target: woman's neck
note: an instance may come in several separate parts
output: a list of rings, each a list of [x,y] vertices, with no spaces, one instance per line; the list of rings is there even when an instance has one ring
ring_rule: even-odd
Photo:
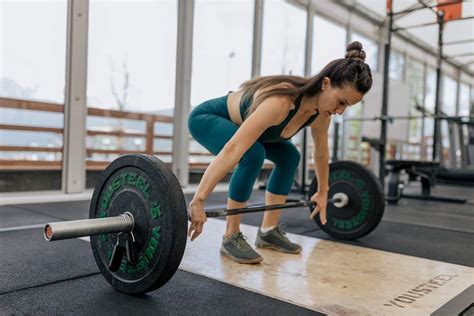
[[[302,100],[301,103],[301,111],[310,113],[308,112],[315,113],[318,109],[318,95],[310,96],[304,95]]]

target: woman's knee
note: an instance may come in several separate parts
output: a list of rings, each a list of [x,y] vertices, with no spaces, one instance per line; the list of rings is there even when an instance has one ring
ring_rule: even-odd
[[[292,166],[296,168],[299,164],[301,158],[301,154],[300,153],[294,145],[287,148],[289,149],[284,153],[284,155],[287,160],[287,164]]]
[[[261,168],[264,162],[266,153],[265,154],[265,149],[262,144],[256,142],[248,149],[242,157],[239,164],[244,165],[253,165],[256,167]]]
[[[189,116],[188,119],[188,130],[192,137],[194,138],[199,137],[200,133],[202,129],[200,127],[202,126],[205,119],[205,115],[197,113],[196,114],[194,110]]]
[[[286,146],[282,146],[277,156],[274,160],[275,165],[281,168],[292,170],[296,169],[299,165],[300,159],[301,159],[301,155],[297,148],[291,143],[288,143],[284,145]]]
[[[261,170],[265,157],[265,150],[260,143],[256,143],[248,149],[241,159],[231,178],[229,189],[229,197],[234,200],[240,202],[245,202],[250,198],[254,184]]]

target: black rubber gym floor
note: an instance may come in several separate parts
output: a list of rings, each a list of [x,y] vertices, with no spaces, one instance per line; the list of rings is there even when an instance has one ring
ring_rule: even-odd
[[[50,221],[81,219],[88,217],[89,201],[41,204],[29,204],[0,207],[0,314],[134,314],[138,313],[185,314],[272,314],[276,311],[280,314],[300,315],[317,313],[288,303],[197,275],[179,270],[170,282],[157,291],[137,297],[120,294],[114,290],[99,273],[93,259],[89,244],[80,240],[68,240],[56,243],[48,243],[43,240],[41,224]],[[386,206],[386,214],[377,229],[369,235],[350,244],[474,267],[474,246],[472,242],[474,234],[474,208],[472,204],[454,204],[413,200],[401,200],[399,206]],[[307,210],[283,210],[282,219],[288,232],[330,240],[309,218]],[[463,196],[473,199],[473,188],[438,186],[434,192],[452,196]],[[225,207],[226,193],[214,193],[207,203],[208,208]],[[244,215],[243,223],[259,226],[262,213]],[[264,191],[255,191],[250,203],[263,203]],[[33,224],[33,228],[18,230],[13,227]],[[188,202],[193,196],[185,195]]]
[[[230,285],[194,274],[179,270],[171,281],[157,291],[142,296],[129,296],[115,291],[105,280],[99,272],[93,258],[89,243],[76,239],[53,243],[44,242],[40,228],[17,231],[0,232],[0,247],[1,251],[0,264],[0,315],[21,314],[58,314],[91,315],[111,314],[115,315],[156,314],[244,314],[270,314],[273,310],[292,315],[319,315],[310,310]]]

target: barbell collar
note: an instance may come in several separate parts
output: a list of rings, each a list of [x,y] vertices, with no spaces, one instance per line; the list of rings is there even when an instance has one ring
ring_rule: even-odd
[[[334,194],[333,199],[334,200],[333,205],[337,208],[342,208],[348,205],[349,201],[349,198],[347,194],[340,192]]]
[[[98,235],[111,233],[130,232],[134,229],[134,220],[133,216],[130,212],[126,212],[118,216],[105,218],[88,219],[82,220],[55,222],[46,224],[44,228],[44,236],[47,241],[51,241]]]

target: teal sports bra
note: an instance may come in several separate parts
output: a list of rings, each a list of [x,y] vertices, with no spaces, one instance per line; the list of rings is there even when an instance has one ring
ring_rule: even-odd
[[[303,128],[310,125],[318,116],[319,112],[311,116],[291,137],[287,138],[280,137],[283,130],[287,125],[300,108],[303,94],[299,94],[294,103],[296,107],[290,111],[288,115],[283,122],[276,126],[272,126],[265,130],[258,140],[263,143],[277,142],[281,141],[288,140],[299,132]],[[246,119],[246,114],[247,110],[253,102],[253,97],[248,99],[241,101],[240,106],[240,113],[243,121]]]

